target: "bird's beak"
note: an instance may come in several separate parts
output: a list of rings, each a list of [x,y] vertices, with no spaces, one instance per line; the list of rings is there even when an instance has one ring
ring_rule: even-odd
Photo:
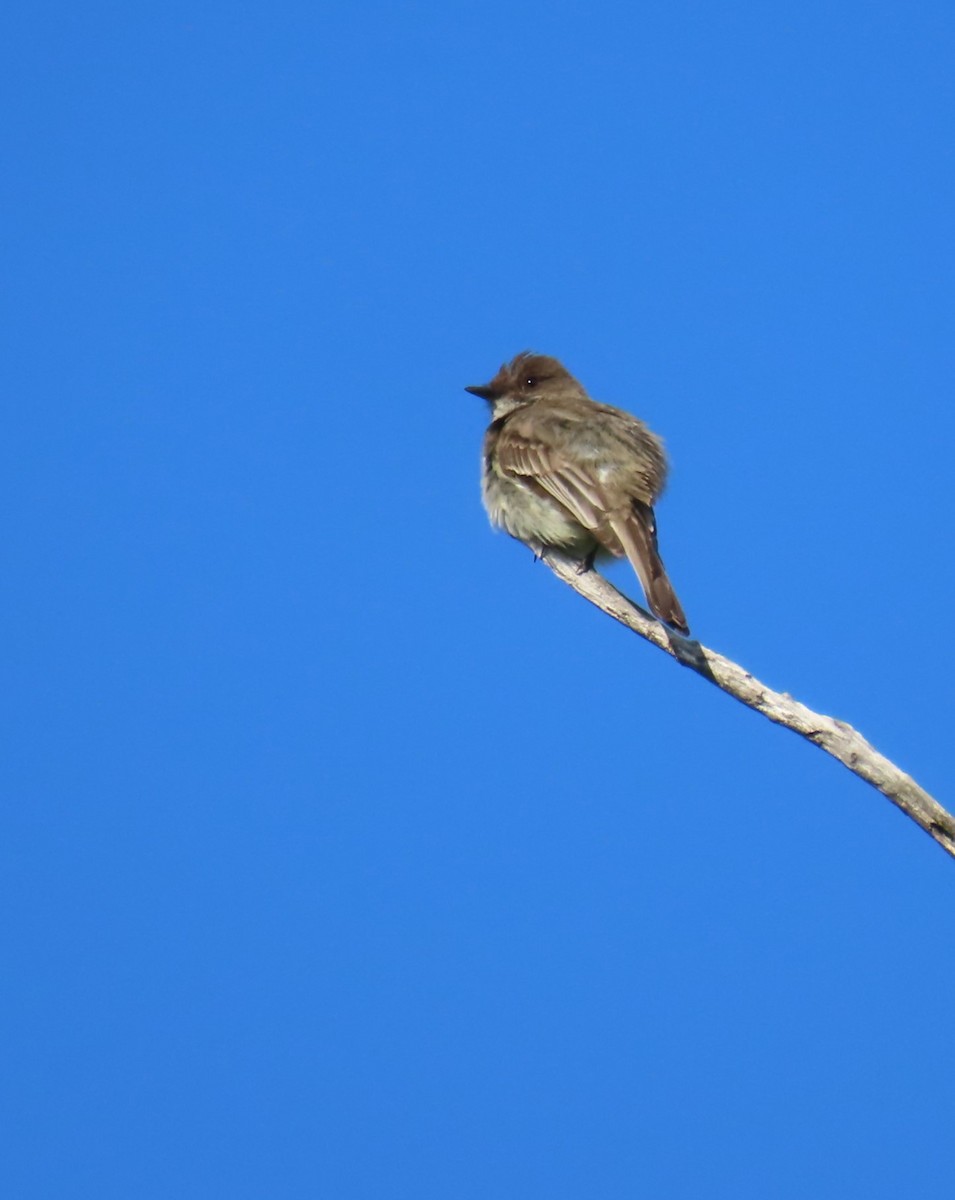
[[[490,401],[497,395],[496,391],[489,385],[477,385],[473,386],[467,386],[464,390],[483,399]]]

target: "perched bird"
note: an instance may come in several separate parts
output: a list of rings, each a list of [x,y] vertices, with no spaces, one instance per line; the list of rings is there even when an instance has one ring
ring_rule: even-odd
[[[662,441],[630,413],[593,401],[581,384],[555,358],[524,352],[502,367],[488,384],[465,388],[490,403],[491,419],[483,444],[482,497],[491,522],[539,553],[552,547],[580,559],[581,569],[590,569],[598,555],[626,556],[635,570],[653,614],[685,635],[689,630],[684,613],[667,576],[658,551],[654,505],[665,484],[667,464]]]

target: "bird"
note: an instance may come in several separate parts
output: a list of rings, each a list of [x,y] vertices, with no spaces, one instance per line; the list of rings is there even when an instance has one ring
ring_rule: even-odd
[[[664,488],[668,466],[662,440],[631,413],[593,400],[582,385],[556,358],[525,351],[503,365],[488,384],[468,386],[464,390],[489,402],[491,419],[482,444],[482,500],[492,524],[530,547],[538,557],[551,548],[577,559],[580,572],[592,569],[596,560],[610,556],[627,558],[634,569],[653,615],[683,635],[690,633],[686,618],[659,554],[654,505]]]

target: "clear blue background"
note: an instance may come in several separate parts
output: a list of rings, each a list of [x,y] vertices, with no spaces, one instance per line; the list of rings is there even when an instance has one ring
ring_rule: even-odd
[[[2,47],[3,359],[2,1017],[2,1194],[12,1197],[347,1199],[950,1196],[955,1057],[955,863],[875,792],[805,743],[763,721],[595,612],[484,520],[476,483],[485,405],[462,391],[525,346],[561,356],[599,398],[633,409],[666,437],[675,468],[659,514],[664,555],[697,636],[805,702],[849,720],[949,806],[955,804],[952,735],[955,12],[949,3],[614,3],[32,3],[7,9]],[[612,577],[638,596],[625,564]]]

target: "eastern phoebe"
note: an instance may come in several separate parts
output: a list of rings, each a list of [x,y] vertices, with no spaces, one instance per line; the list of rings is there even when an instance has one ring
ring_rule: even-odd
[[[635,570],[653,614],[683,634],[690,631],[659,554],[653,505],[664,488],[667,466],[662,442],[642,422],[622,410],[591,400],[583,386],[554,358],[524,352],[502,367],[489,384],[465,388],[490,403],[492,419],[483,443],[482,496],[491,522],[539,553],[551,547],[579,558],[583,571],[592,567],[596,556],[626,556]]]

